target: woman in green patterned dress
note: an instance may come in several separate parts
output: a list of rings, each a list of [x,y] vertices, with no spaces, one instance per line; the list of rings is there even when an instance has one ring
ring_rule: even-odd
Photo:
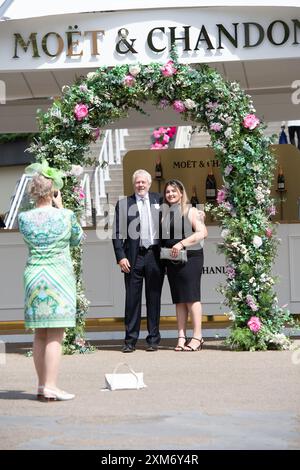
[[[62,187],[62,179],[57,170],[49,168],[45,171],[34,175],[30,184],[29,192],[36,202],[36,208],[19,214],[19,228],[29,249],[29,254],[24,274],[25,302],[25,327],[35,329],[33,349],[33,357],[38,379],[38,389],[37,398],[44,401],[67,400],[74,399],[74,395],[60,390],[56,385],[61,354],[63,337],[65,327],[75,327],[76,301],[76,285],[70,253],[70,246],[79,245],[83,232],[72,211],[63,208],[60,191],[54,192]],[[40,164],[34,164],[28,168],[34,167]]]

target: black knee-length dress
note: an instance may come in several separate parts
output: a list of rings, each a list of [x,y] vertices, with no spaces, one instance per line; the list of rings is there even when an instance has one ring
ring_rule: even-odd
[[[203,253],[203,249],[199,243],[191,247],[187,248],[187,263],[183,264],[166,260],[166,265],[167,275],[170,287],[172,300],[173,304],[182,303],[192,303],[201,300],[201,278],[204,258]],[[194,231],[188,218],[188,214],[184,216],[181,215],[179,206],[177,205],[170,209],[170,217],[166,217],[162,222],[162,237],[161,246],[171,248],[177,243],[193,234]]]

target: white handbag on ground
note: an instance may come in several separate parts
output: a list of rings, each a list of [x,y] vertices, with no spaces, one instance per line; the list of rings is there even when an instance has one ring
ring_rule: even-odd
[[[139,389],[147,387],[145,386],[143,378],[143,372],[136,373],[127,363],[118,363],[112,374],[105,374],[105,380],[106,388],[113,391],[114,390]],[[130,371],[130,373],[117,373],[117,370],[122,366],[126,366]]]

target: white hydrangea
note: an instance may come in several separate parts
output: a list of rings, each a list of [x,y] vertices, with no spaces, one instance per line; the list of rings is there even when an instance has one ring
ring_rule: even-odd
[[[72,176],[78,177],[79,176],[83,173],[83,167],[80,165],[72,165],[71,169],[69,174]]]
[[[196,107],[196,103],[191,99],[186,99],[185,101],[184,99],[184,104],[186,108],[186,109],[190,110]]]
[[[259,248],[262,244],[263,243],[262,238],[256,235],[253,238],[252,242],[255,248]]]
[[[140,66],[136,64],[137,65],[133,65],[129,66],[129,72],[132,76],[136,77],[140,72],[141,71],[141,67]]]

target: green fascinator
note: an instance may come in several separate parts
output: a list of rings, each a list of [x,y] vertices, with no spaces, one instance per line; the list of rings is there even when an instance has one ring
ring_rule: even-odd
[[[53,182],[53,186],[55,190],[60,190],[63,186],[63,179],[61,179],[65,176],[62,171],[55,168],[50,167],[47,161],[43,159],[42,163],[34,163],[25,168],[25,173],[32,176],[36,174],[40,174],[47,178],[51,179]]]

